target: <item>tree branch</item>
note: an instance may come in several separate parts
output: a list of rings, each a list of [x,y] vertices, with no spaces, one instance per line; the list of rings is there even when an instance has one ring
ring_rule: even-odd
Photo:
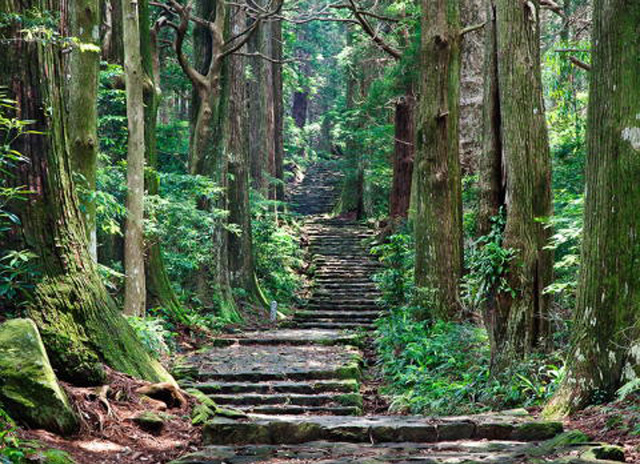
[[[461,37],[469,33],[471,33],[481,29],[485,27],[486,23],[486,20],[485,22],[478,24],[473,25],[466,27],[461,30],[460,35]]]

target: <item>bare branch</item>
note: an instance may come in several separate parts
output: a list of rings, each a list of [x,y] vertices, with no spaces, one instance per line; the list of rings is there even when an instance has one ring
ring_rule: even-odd
[[[586,71],[591,71],[592,67],[591,65],[575,57],[571,56],[569,58],[570,61],[573,65]]]
[[[350,9],[355,18],[361,26],[364,32],[369,35],[375,44],[384,51],[392,56],[394,59],[399,60],[403,54],[394,48],[383,40],[372,27],[368,20],[361,14],[354,0],[349,0]]]
[[[562,17],[563,18],[565,18],[565,14],[563,8],[557,3],[553,0],[540,0],[540,3],[541,7],[549,10]]]

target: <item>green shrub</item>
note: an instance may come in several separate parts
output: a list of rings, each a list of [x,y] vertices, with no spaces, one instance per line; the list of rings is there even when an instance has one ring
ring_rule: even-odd
[[[171,353],[172,349],[175,345],[174,340],[174,334],[166,327],[166,323],[164,319],[157,317],[142,317],[128,316],[127,320],[134,330],[143,344],[151,354],[157,357],[165,356]]]
[[[489,374],[490,346],[485,330],[469,323],[462,324],[439,322],[433,324],[415,321],[410,308],[401,308],[392,311],[390,315],[378,321],[376,345],[379,356],[379,364],[387,383],[383,391],[392,397],[392,407],[397,410],[405,410],[412,413],[442,415],[477,413],[482,411],[537,405],[550,398],[561,370],[544,357],[532,357],[523,362],[514,364],[509,371],[495,378]]]

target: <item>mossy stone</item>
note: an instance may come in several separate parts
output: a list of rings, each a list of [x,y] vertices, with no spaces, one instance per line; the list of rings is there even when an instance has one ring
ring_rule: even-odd
[[[133,420],[140,428],[149,432],[156,433],[161,432],[164,427],[165,423],[165,419],[157,413],[150,411],[144,411],[135,417]]]
[[[561,422],[545,421],[538,422],[528,422],[518,425],[514,430],[511,439],[519,441],[537,441],[548,440],[563,432],[563,426]]]
[[[528,456],[544,456],[557,451],[561,451],[568,447],[587,443],[591,440],[587,435],[580,431],[575,430],[571,431],[565,432],[549,440],[543,442],[526,451]]]
[[[625,457],[624,449],[618,446],[610,445],[604,445],[596,447],[589,450],[584,457],[587,458],[593,458],[599,460],[603,460],[619,462],[626,462]]]
[[[29,319],[14,319],[6,322],[0,326],[0,401],[15,419],[35,428],[42,428],[57,434],[68,435],[77,431],[79,424],[76,416],[65,393],[60,386],[51,365],[35,323]]]

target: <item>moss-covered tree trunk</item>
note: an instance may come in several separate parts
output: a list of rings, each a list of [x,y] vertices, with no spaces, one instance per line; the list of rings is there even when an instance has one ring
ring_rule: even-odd
[[[145,158],[144,99],[143,95],[144,81],[144,74],[140,49],[140,30],[138,0],[122,0],[124,44],[124,62],[127,104],[128,137],[127,168],[127,184],[124,265],[126,277],[125,281],[124,310],[126,314],[140,316],[145,314],[146,304],[146,291],[144,247],[144,170]]]
[[[552,281],[552,252],[545,249],[552,232],[541,222],[552,214],[551,188],[551,163],[542,90],[539,48],[540,33],[539,22],[540,7],[538,1],[494,0],[490,4],[487,31],[487,72],[484,151],[481,166],[481,205],[480,228],[485,233],[490,226],[490,217],[502,208],[506,213],[503,247],[515,250],[515,256],[509,263],[504,273],[509,289],[493,289],[485,302],[484,315],[492,346],[492,370],[499,373],[515,359],[521,358],[533,351],[546,348],[549,340],[549,296],[543,291]]]
[[[97,0],[69,0],[69,33],[82,44],[72,49],[69,60],[69,78],[68,91],[69,107],[73,110],[68,113],[69,134],[72,169],[84,178],[78,183],[83,185],[87,191],[81,198],[91,257],[97,260],[96,205],[91,193],[95,192],[98,144],[97,135],[97,100],[100,53],[99,45],[100,5]]]
[[[159,195],[159,179],[156,172],[158,165],[157,140],[156,135],[158,109],[160,101],[159,67],[157,44],[157,30],[151,27],[150,18],[149,0],[140,0],[140,42],[143,70],[145,75],[144,93],[145,147],[146,162],[150,172],[145,178],[146,191],[151,195]],[[184,323],[189,322],[185,319],[183,308],[172,287],[163,256],[161,243],[157,237],[148,237],[145,259],[145,270],[147,297],[147,307],[158,306],[169,312],[176,321]]]
[[[18,103],[18,118],[35,121],[30,128],[41,133],[26,134],[11,146],[28,158],[29,162],[16,168],[15,184],[25,186],[32,192],[26,201],[16,205],[15,211],[21,219],[21,230],[26,246],[38,256],[38,265],[41,275],[26,308],[38,325],[52,362],[61,378],[79,384],[98,384],[106,380],[101,361],[116,369],[151,381],[170,380],[169,376],[159,363],[152,359],[107,293],[88,250],[86,233],[72,177],[68,135],[65,119],[65,101],[62,92],[61,46],[50,41],[26,41],[21,31],[23,24],[11,23],[0,28],[0,84],[7,87],[11,95]],[[60,11],[61,3],[56,0],[0,0],[0,10],[29,16],[40,11]]]
[[[573,339],[567,374],[549,408],[549,412],[564,413],[573,411],[595,401],[610,398],[624,382],[638,378],[640,362],[640,197],[640,73],[640,3],[623,0],[596,0],[594,4],[593,53],[588,119],[588,153],[584,235]]]
[[[417,121],[414,171],[415,205],[411,205],[415,212],[414,227],[416,247],[415,282],[420,293],[419,297],[425,308],[424,317],[432,317],[446,320],[460,316],[459,292],[463,257],[462,234],[462,211],[458,124],[459,110],[460,64],[460,20],[458,2],[454,0],[423,0],[421,58],[422,72],[420,76],[421,93],[417,108]]]

